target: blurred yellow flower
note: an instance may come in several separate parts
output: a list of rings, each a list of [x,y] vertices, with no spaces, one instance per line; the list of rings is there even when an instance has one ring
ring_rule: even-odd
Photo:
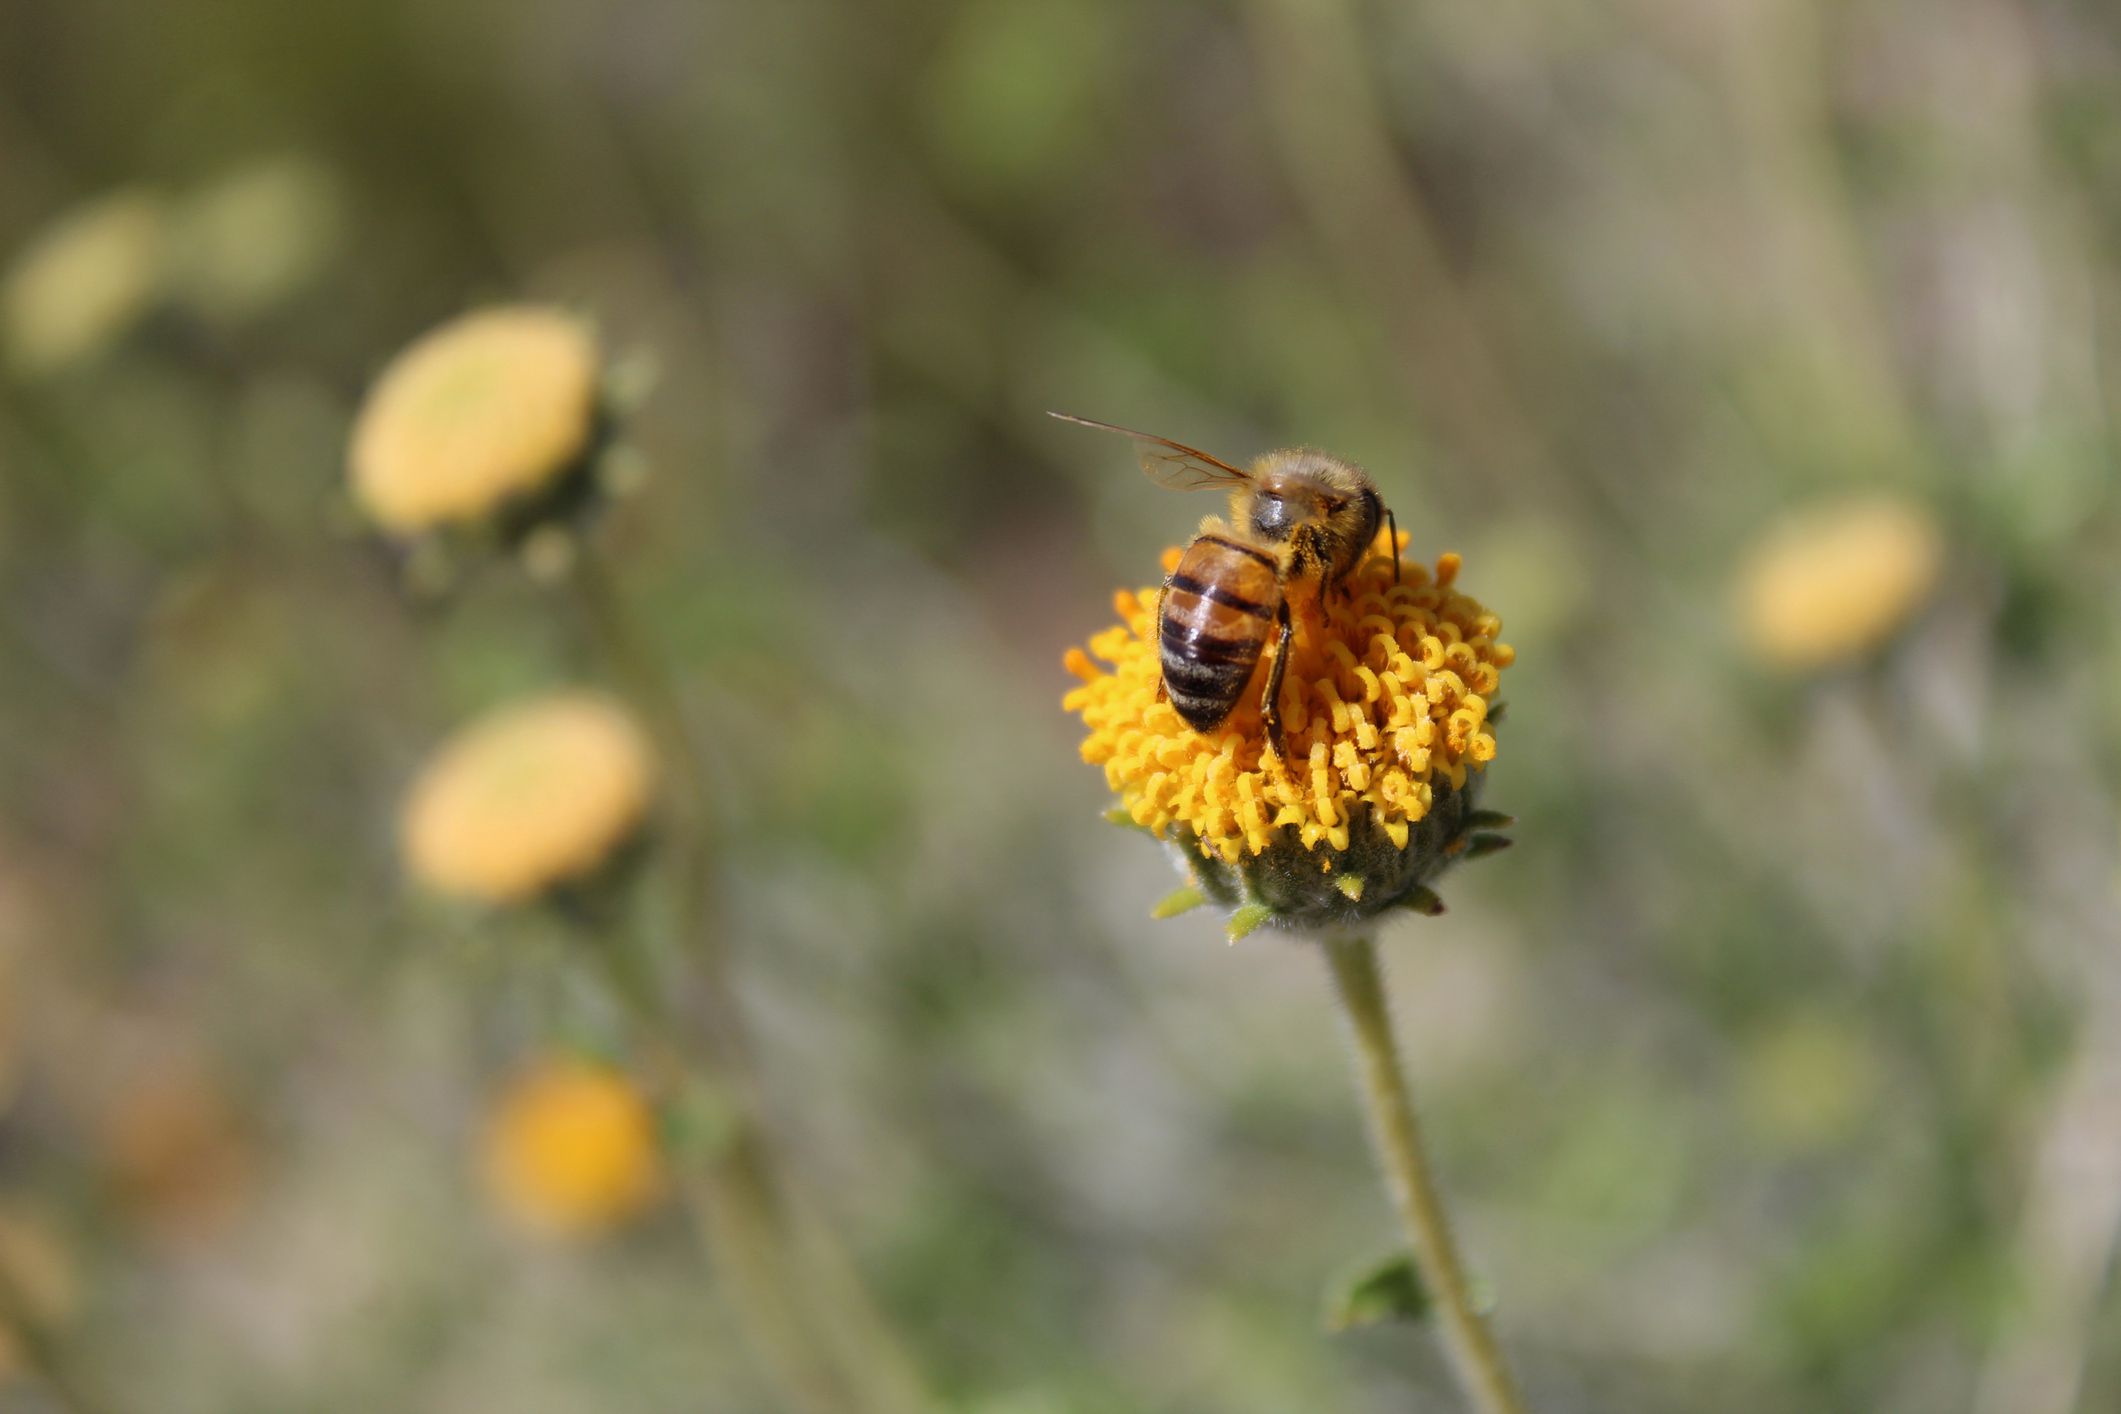
[[[199,1057],[181,1055],[156,1057],[152,1065],[138,1067],[104,1105],[97,1126],[100,1154],[118,1199],[136,1221],[159,1238],[174,1240],[213,1236],[239,1211],[252,1189],[257,1164],[250,1137],[225,1089]]]
[[[162,200],[145,189],[125,188],[99,197],[58,217],[18,255],[0,288],[0,317],[9,363],[20,373],[36,375],[57,371],[96,355],[129,330],[153,305],[164,268],[167,220]]]
[[[484,1176],[493,1199],[508,1216],[532,1231],[557,1236],[587,1235],[612,1227],[648,1207],[663,1190],[663,1174],[653,1110],[632,1079],[610,1067],[572,1059],[552,1059],[517,1077],[497,1104],[486,1126],[483,1148]]]
[[[28,1309],[24,1314],[44,1327],[65,1324],[79,1306],[79,1279],[72,1257],[46,1222],[36,1215],[16,1207],[0,1208],[0,1273]],[[0,1385],[23,1372],[25,1356],[13,1334],[0,1319]]]
[[[1236,710],[1216,731],[1195,732],[1160,695],[1156,588],[1119,592],[1114,603],[1121,621],[1066,654],[1065,665],[1083,681],[1062,700],[1088,727],[1081,755],[1100,767],[1131,821],[1199,856],[1192,870],[1211,893],[1232,891],[1285,917],[1318,911],[1289,893],[1289,879],[1227,878],[1222,871],[1268,857],[1332,881],[1340,902],[1367,914],[1398,900],[1463,847],[1474,781],[1497,753],[1490,708],[1515,651],[1499,640],[1500,618],[1453,587],[1461,560],[1446,553],[1434,569],[1403,562],[1395,584],[1391,541],[1383,538],[1328,606],[1306,593],[1293,602],[1296,630],[1282,700],[1287,760],[1267,751],[1257,702],[1272,647]]]
[[[430,332],[404,351],[378,378],[355,422],[349,455],[354,497],[386,531],[411,533],[479,519],[548,489],[587,454],[597,421],[600,372],[597,344],[585,323],[557,309],[521,305],[471,313]]]
[[[1803,671],[1861,658],[1891,637],[1933,592],[1942,570],[1944,539],[1932,515],[1918,503],[1881,493],[1800,509],[1763,534],[1748,554],[1737,580],[1737,609],[1744,638],[1757,657],[1774,666]]]
[[[189,304],[205,313],[231,318],[255,317],[301,289],[332,257],[341,239],[345,203],[340,183],[329,168],[311,158],[287,155],[259,159],[231,170],[184,197],[172,215],[172,284]]]
[[[519,902],[594,872],[640,827],[650,799],[652,766],[648,744],[634,721],[619,705],[597,694],[565,692],[506,706],[470,724],[439,748],[410,790],[401,821],[402,850],[409,874],[439,892],[488,903]]]

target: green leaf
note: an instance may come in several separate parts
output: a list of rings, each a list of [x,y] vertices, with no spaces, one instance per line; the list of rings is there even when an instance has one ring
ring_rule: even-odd
[[[1341,876],[1334,881],[1337,889],[1351,901],[1359,902],[1365,890],[1367,880],[1361,875],[1348,874]]]
[[[1469,831],[1504,829],[1511,827],[1516,823],[1515,817],[1504,812],[1487,809],[1481,809],[1470,812],[1465,818],[1464,828]]]
[[[1158,921],[1178,916],[1203,905],[1206,899],[1198,887],[1188,885],[1175,890],[1152,908],[1150,916]]]
[[[1229,917],[1226,923],[1226,934],[1229,942],[1234,943],[1257,929],[1273,916],[1273,909],[1266,904],[1256,902],[1239,906]]]
[[[1418,1322],[1427,1319],[1434,1306],[1411,1256],[1403,1251],[1367,1265],[1328,1287],[1324,1311],[1325,1329],[1335,1333],[1391,1321]]]

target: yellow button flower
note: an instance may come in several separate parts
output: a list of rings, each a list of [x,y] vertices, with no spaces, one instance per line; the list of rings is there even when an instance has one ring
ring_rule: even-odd
[[[167,221],[163,202],[150,191],[128,188],[109,193],[61,216],[17,258],[0,288],[0,330],[4,330],[9,363],[27,375],[51,373],[92,357],[128,331],[154,303],[165,266]]]
[[[1296,629],[1282,695],[1286,757],[1267,750],[1257,705],[1272,648],[1233,714],[1213,732],[1195,732],[1161,696],[1155,588],[1117,594],[1118,623],[1067,654],[1066,667],[1083,681],[1062,700],[1089,728],[1081,755],[1102,768],[1127,820],[1182,846],[1197,887],[1206,898],[1233,910],[1233,934],[1263,922],[1298,928],[1325,927],[1372,916],[1390,906],[1437,907],[1425,884],[1450,863],[1503,842],[1485,831],[1507,819],[1473,809],[1481,774],[1496,755],[1495,722],[1501,673],[1515,660],[1496,615],[1455,587],[1460,557],[1444,554],[1433,569],[1403,561],[1394,579],[1394,545],[1382,535],[1371,555],[1326,602],[1300,588],[1291,603]]]
[[[1745,561],[1737,580],[1737,610],[1744,639],[1757,657],[1771,665],[1804,672],[1858,659],[1887,641],[1933,592],[1943,567],[1943,537],[1933,517],[1921,505],[1893,496],[1871,495],[1814,506],[1787,517],[1759,539]]]
[[[597,345],[584,323],[559,310],[524,305],[471,313],[428,333],[400,355],[377,380],[355,422],[350,453],[352,487],[359,505],[385,530],[405,535],[479,520],[553,490],[588,455],[598,420],[600,369]]]
[[[629,715],[612,701],[593,694],[563,693],[501,708],[462,730],[436,753],[410,790],[401,823],[402,847],[408,874],[441,893],[493,904],[519,902],[594,873],[640,827],[650,800],[652,766],[647,740]]]
[[[493,1200],[510,1217],[532,1231],[555,1236],[589,1235],[615,1225],[645,1209],[662,1192],[663,1176],[652,1107],[629,1078],[609,1067],[576,1060],[548,1060],[517,1079],[501,1098],[488,1123],[484,1141],[484,1175]]]

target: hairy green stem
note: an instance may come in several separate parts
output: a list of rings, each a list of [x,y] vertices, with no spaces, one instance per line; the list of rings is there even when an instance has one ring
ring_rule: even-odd
[[[629,937],[609,939],[599,951],[614,992],[626,1007],[660,1091],[679,1099],[703,1088],[724,1117],[723,1132],[711,1143],[679,1156],[681,1187],[733,1298],[749,1341],[793,1408],[808,1414],[925,1414],[934,1408],[914,1364],[880,1315],[838,1241],[808,1213],[784,1175],[762,1115],[763,1102],[724,944],[713,922],[714,796],[675,683],[658,654],[641,640],[612,580],[586,541],[578,543],[572,585],[600,651],[645,718],[677,780],[678,898],[674,930],[701,1015],[680,1026],[676,1009]]]
[[[1423,1144],[1412,1100],[1398,1058],[1374,940],[1364,937],[1330,939],[1324,944],[1340,1001],[1351,1027],[1372,1140],[1394,1204],[1440,1322],[1452,1369],[1472,1406],[1483,1414],[1523,1414],[1525,1408],[1493,1335],[1472,1299],[1466,1274]]]

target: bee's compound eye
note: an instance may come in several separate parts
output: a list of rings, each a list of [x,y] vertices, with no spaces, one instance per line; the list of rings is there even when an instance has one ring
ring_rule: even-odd
[[[1262,492],[1255,499],[1252,511],[1252,529],[1262,538],[1271,541],[1285,540],[1293,529],[1293,520],[1288,502],[1276,493]]]

